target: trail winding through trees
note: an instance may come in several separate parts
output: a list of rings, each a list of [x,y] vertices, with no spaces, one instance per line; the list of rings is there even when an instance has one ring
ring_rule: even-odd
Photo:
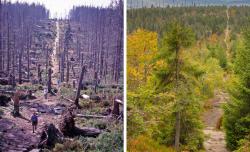
[[[222,104],[225,103],[226,99],[226,94],[221,92],[221,93],[216,94],[214,98],[209,101],[210,103],[211,101],[211,107],[204,113],[203,118],[205,126],[204,130],[203,131],[205,135],[204,147],[206,151],[207,152],[229,152],[226,148],[225,135],[223,131],[224,130],[221,130],[217,129],[218,125],[221,125],[221,118],[223,114]]]
[[[229,56],[229,52],[230,48],[229,44],[230,32],[229,22],[230,18],[229,11],[229,7],[228,5],[226,11],[227,19],[227,23],[225,31],[225,36],[224,40],[226,47],[226,52],[228,58]]]
[[[59,47],[59,40],[60,32],[59,21],[56,21],[56,37],[54,43],[53,51],[52,56],[52,72],[53,70],[52,77],[52,84],[57,84],[57,81],[59,69],[58,64],[59,66],[58,56],[57,58]]]

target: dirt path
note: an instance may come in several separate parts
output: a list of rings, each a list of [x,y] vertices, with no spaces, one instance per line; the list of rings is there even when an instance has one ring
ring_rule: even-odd
[[[206,137],[204,143],[204,147],[206,151],[207,152],[229,152],[226,148],[225,135],[223,131],[224,130],[220,130],[216,129],[217,124],[220,120],[223,114],[223,110],[221,106],[224,102],[225,104],[225,99],[226,95],[223,93],[219,93],[221,94],[217,94],[214,96],[216,97],[211,100],[210,99],[211,104],[211,108],[207,110],[204,114],[203,118],[205,126],[205,128],[203,131]]]
[[[52,84],[57,84],[57,80],[59,75],[58,76],[59,70],[59,65],[58,67],[59,63],[57,55],[58,56],[59,37],[60,35],[59,21],[56,21],[56,37],[54,43],[53,51],[51,61],[52,59],[52,68],[53,72],[52,77]]]
[[[227,57],[229,57],[230,46],[229,43],[230,33],[229,20],[230,20],[229,9],[231,7],[227,6],[226,12],[227,18],[227,23],[225,31],[225,36],[224,41],[226,45],[226,49]]]
[[[31,150],[36,147],[40,140],[40,135],[45,125],[51,123],[58,124],[61,117],[61,115],[55,114],[52,109],[60,106],[62,102],[58,100],[56,96],[50,96],[48,100],[45,100],[41,92],[37,99],[33,100],[24,100],[20,101],[20,109],[21,117],[14,117],[10,114],[13,108],[13,105],[10,105],[7,107],[2,108],[4,113],[4,114],[0,120],[0,151],[9,152],[16,152],[27,151]],[[39,122],[38,127],[35,133],[32,132],[32,126],[30,120],[31,115],[34,111],[38,113]]]

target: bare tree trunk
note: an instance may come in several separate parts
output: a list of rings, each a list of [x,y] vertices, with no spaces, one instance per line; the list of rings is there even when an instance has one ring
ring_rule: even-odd
[[[60,76],[61,82],[64,82],[64,54],[65,53],[61,54],[61,61],[60,64],[61,62],[60,70],[61,68]]]
[[[68,55],[67,57],[67,64],[66,77],[66,82],[69,83],[69,75],[70,67],[70,63],[68,59]]]
[[[6,68],[7,73],[11,72],[9,71],[10,69],[10,62],[11,60],[10,57],[11,59],[10,54],[10,29],[9,22],[8,20],[8,25],[7,38],[7,70]]]
[[[22,84],[22,51],[23,51],[22,49],[19,53],[19,65],[18,69],[19,77],[19,84]]]
[[[14,105],[13,115],[16,116],[20,116],[19,109],[19,99],[20,93],[17,91],[14,95],[13,99]]]
[[[95,81],[94,79],[95,83],[95,85],[94,89],[95,93],[97,93],[98,81],[98,76],[97,72],[95,72],[94,77]]]
[[[30,50],[32,46],[32,37],[30,37],[28,50],[27,51],[27,60],[28,58],[27,65],[27,72],[28,74],[27,79],[30,80]]]
[[[51,85],[52,81],[51,77],[52,75],[52,70],[53,69],[49,68],[48,73],[48,83],[47,81],[48,88],[48,92],[51,93],[52,93],[52,83]]]
[[[2,4],[1,0],[0,1],[0,71],[4,70],[3,69],[3,65],[2,67],[3,63],[3,57],[2,54],[3,56],[2,51],[3,53],[2,48]]]
[[[81,107],[79,105],[79,100],[81,88],[83,77],[86,70],[86,67],[84,66],[82,66],[81,74],[78,82],[78,86],[75,100],[75,104],[77,107]]]
[[[38,68],[38,78],[39,84],[42,84],[42,76],[41,65],[39,63]]]

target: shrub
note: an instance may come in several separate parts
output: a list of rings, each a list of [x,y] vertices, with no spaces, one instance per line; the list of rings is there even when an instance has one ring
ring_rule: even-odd
[[[122,152],[123,150],[123,136],[122,131],[118,130],[117,130],[110,132],[106,132],[100,135],[97,140],[96,148],[98,152]]]
[[[81,152],[83,151],[83,147],[81,143],[77,140],[73,140],[73,141],[68,140],[66,141],[62,144],[56,144],[54,150],[53,148],[53,152],[63,152],[61,151],[66,152]]]
[[[166,147],[161,145],[149,137],[147,136],[140,135],[140,136],[133,138],[128,140],[128,152],[144,152],[142,151],[149,152],[173,152],[175,151],[171,148]]]

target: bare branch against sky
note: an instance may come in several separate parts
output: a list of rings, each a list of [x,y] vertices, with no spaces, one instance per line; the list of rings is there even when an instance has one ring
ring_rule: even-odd
[[[110,5],[111,1],[112,0],[6,0],[12,2],[17,2],[17,1],[21,2],[36,3],[44,4],[47,9],[50,10],[51,17],[53,18],[58,17],[62,17],[64,18],[68,13],[71,8],[73,8],[73,6],[81,6],[79,5],[91,6],[106,7]]]

